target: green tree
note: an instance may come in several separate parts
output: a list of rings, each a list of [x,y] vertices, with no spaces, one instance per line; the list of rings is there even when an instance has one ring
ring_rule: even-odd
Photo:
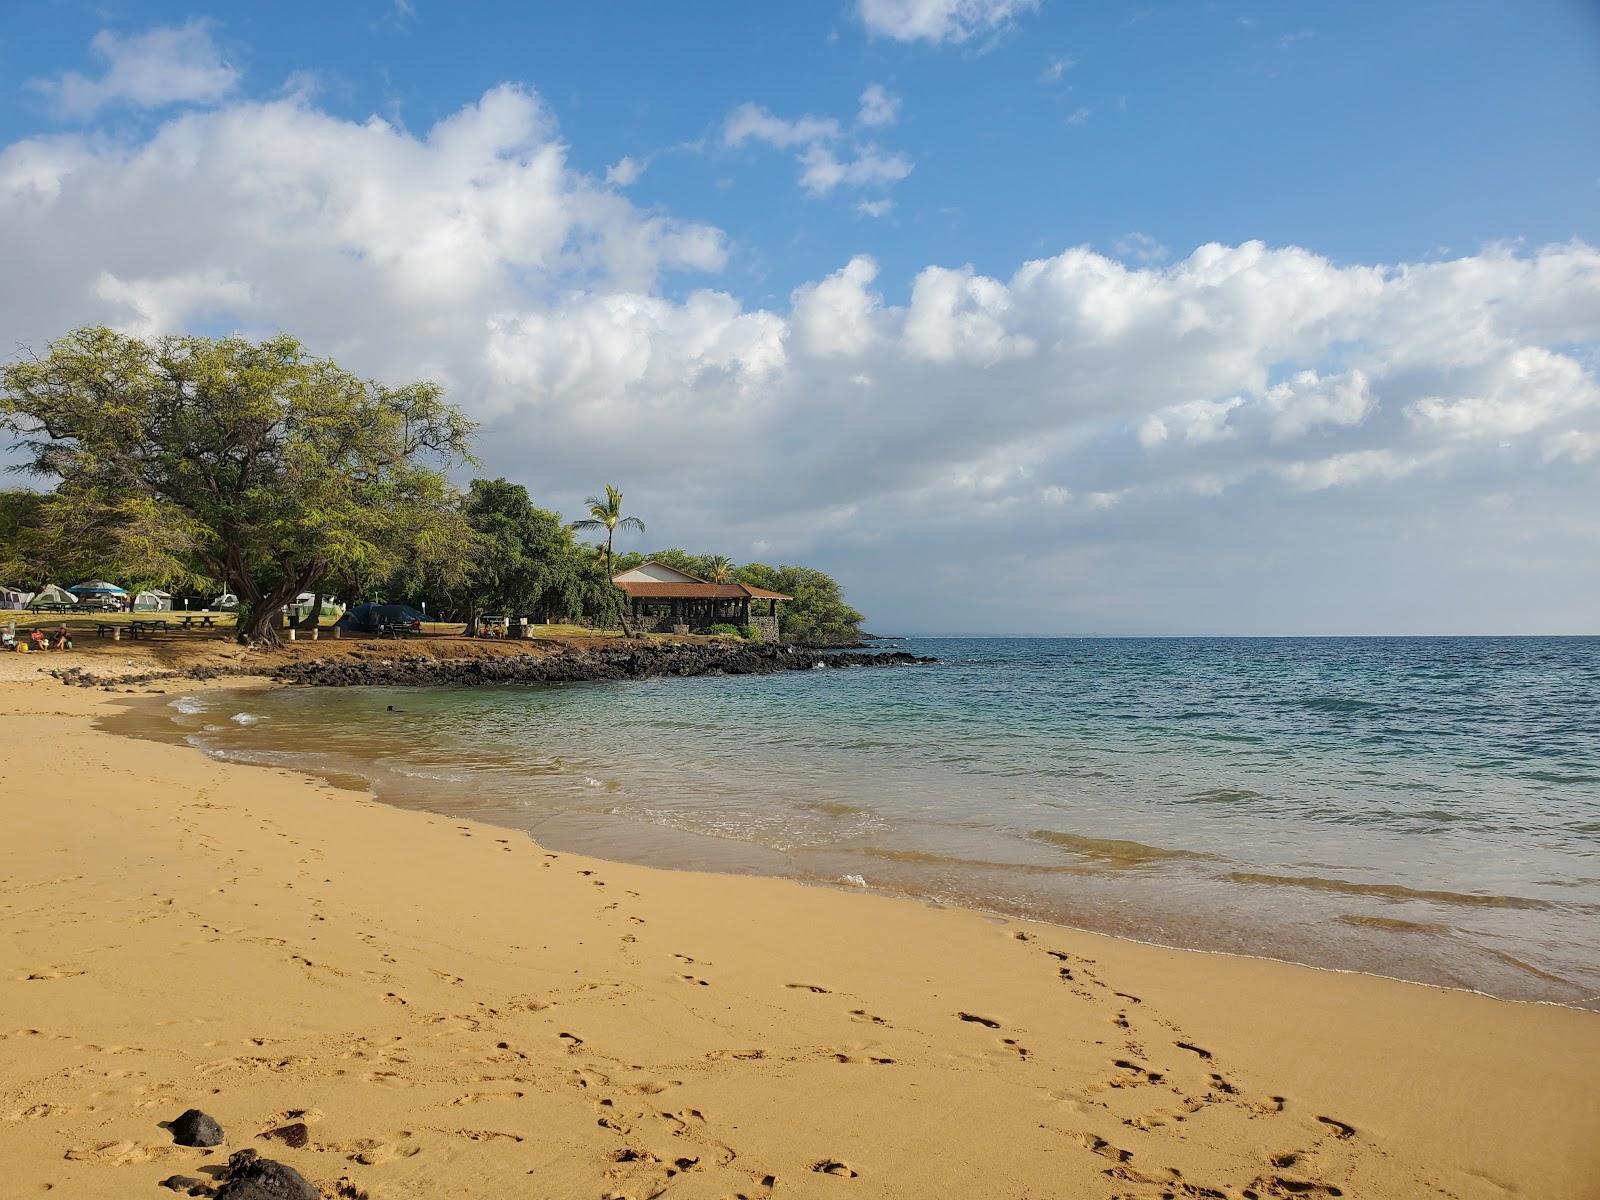
[[[575,522],[573,530],[605,530],[605,559],[608,575],[613,574],[613,538],[618,529],[630,529],[641,533],[645,532],[645,525],[638,517],[622,515],[623,493],[608,483],[604,500],[594,496],[588,497],[585,502],[591,517]]]
[[[513,614],[545,618],[575,614],[583,609],[582,558],[571,531],[556,513],[535,506],[524,486],[502,479],[473,481],[464,504],[465,517],[477,537],[477,548],[470,583],[469,633],[475,624],[477,614],[486,605]]]
[[[21,489],[0,489],[0,580],[9,584],[38,585],[54,581],[45,578],[49,570],[49,561],[43,552],[45,515],[50,499],[49,495]]]
[[[151,577],[211,579],[241,597],[238,639],[275,644],[274,618],[294,596],[435,541],[456,502],[444,471],[467,460],[471,423],[443,400],[436,384],[421,382],[393,388],[360,379],[281,334],[256,344],[241,338],[168,337],[149,342],[90,326],[52,343],[46,357],[26,356],[0,372],[0,421],[26,455],[24,469],[58,482],[52,505],[59,528],[79,546],[91,546],[109,531],[123,548],[144,547]]]
[[[721,584],[733,582],[734,565],[732,560],[722,555],[707,555],[701,557],[698,562],[699,570],[695,573],[711,582]]]
[[[853,643],[860,640],[860,624],[865,617],[846,604],[837,581],[823,572],[799,566],[774,567],[756,563],[739,566],[733,574],[739,582],[791,595],[793,600],[780,604],[782,640],[806,645],[821,646]]]

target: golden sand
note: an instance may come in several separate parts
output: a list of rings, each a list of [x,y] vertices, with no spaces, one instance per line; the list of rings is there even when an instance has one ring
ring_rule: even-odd
[[[333,1197],[1127,1197],[1594,1198],[1600,1182],[1600,1017],[1274,963],[1149,947],[1067,930],[781,881],[650,870],[548,852],[517,833],[381,805],[295,774],[216,762],[184,747],[123,739],[93,728],[114,697],[42,681],[0,683],[7,751],[0,759],[0,1195],[156,1198],[170,1174],[214,1175],[229,1151],[248,1146],[295,1166]],[[162,1124],[193,1105],[219,1119],[228,1141],[212,1152],[174,1146]],[[308,1127],[298,1148],[270,1136],[295,1121]],[[13,678],[40,664],[6,657]]]

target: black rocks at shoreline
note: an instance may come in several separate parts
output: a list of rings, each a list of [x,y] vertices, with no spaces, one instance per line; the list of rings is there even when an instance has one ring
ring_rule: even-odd
[[[648,678],[668,676],[753,675],[821,668],[893,666],[932,663],[938,660],[904,653],[823,652],[791,646],[641,643],[535,654],[458,659],[439,659],[398,654],[384,658],[307,660],[282,665],[270,673],[279,682],[312,686],[445,686],[504,684],[539,684]]]

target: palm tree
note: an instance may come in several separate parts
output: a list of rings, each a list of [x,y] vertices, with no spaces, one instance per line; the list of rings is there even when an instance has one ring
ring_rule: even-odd
[[[613,486],[608,484],[604,501],[591,495],[585,502],[591,517],[574,523],[573,530],[606,530],[605,557],[608,579],[613,573],[612,542],[617,529],[631,529],[642,533],[646,531],[644,523],[636,517],[621,515],[623,494]]]
[[[702,560],[702,565],[707,577],[710,582],[722,584],[731,582],[734,563],[724,555],[711,555]]]

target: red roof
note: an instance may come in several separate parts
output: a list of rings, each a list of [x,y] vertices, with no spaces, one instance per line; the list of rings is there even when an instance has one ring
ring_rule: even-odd
[[[770,599],[787,601],[793,597],[781,593],[737,583],[721,584],[702,582],[688,583],[641,580],[637,581],[614,581],[616,585],[632,598],[645,599]]]

